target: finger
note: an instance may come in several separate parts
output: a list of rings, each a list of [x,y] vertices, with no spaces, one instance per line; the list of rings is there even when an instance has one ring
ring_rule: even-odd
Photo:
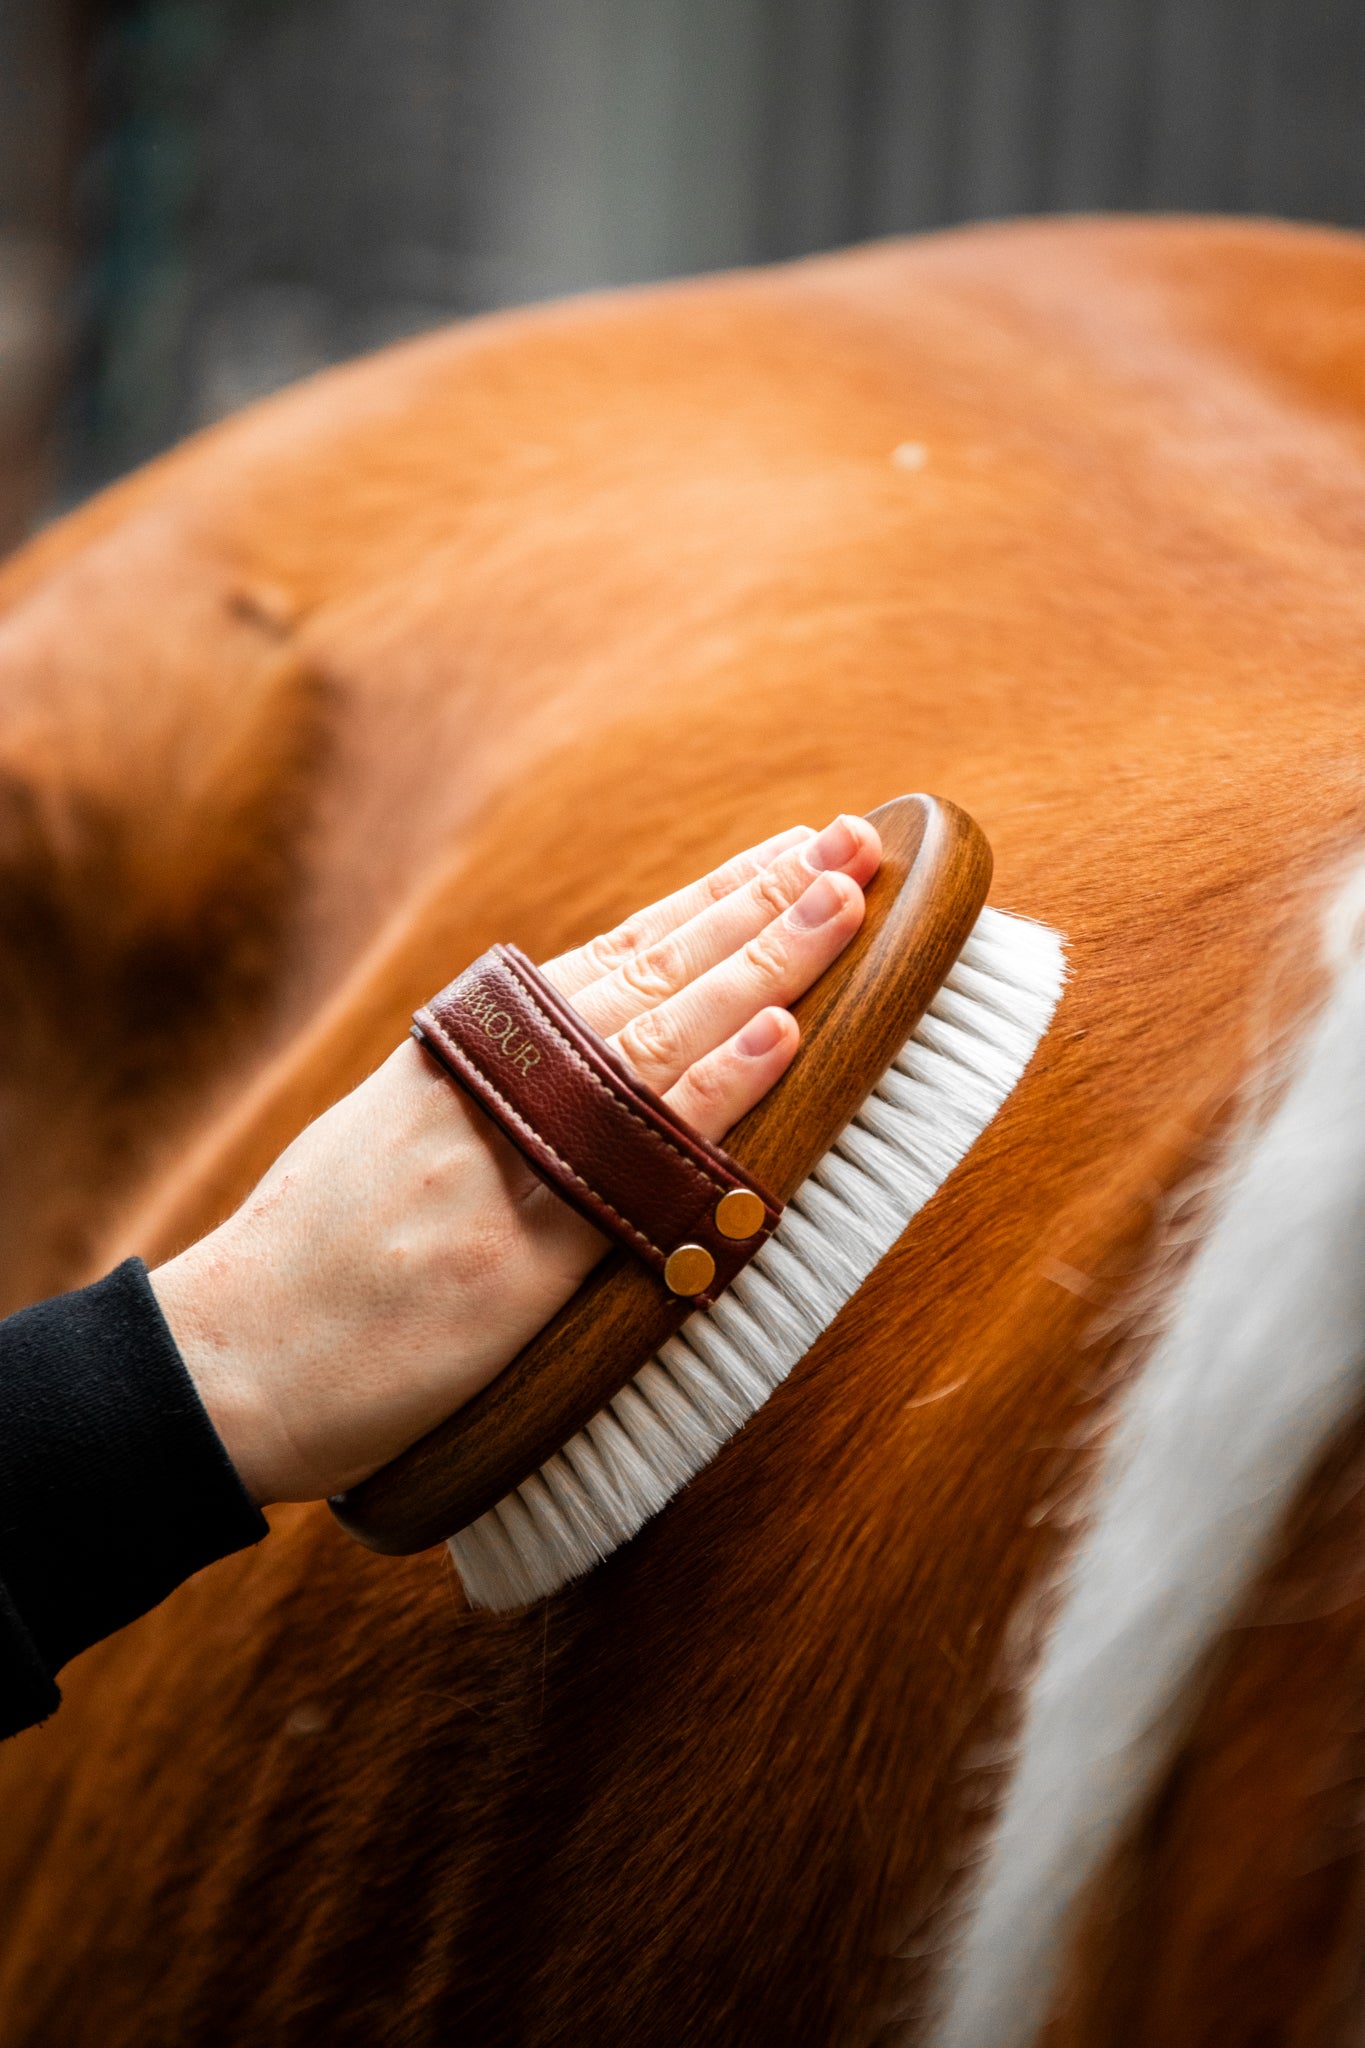
[[[842,872],[861,885],[872,878],[880,859],[880,843],[874,828],[864,819],[841,815],[817,835],[789,848],[742,886],[621,963],[612,973],[577,993],[574,1004],[598,1033],[609,1036],[646,1010],[661,1004],[754,938],[803,894],[816,872]]]
[[[860,887],[846,875],[828,872],[815,878],[797,903],[767,925],[760,934],[667,1001],[634,1017],[611,1041],[636,1074],[659,1094],[674,1086],[689,1067],[742,1028],[761,1009],[775,1003],[785,1007],[809,986],[845,946],[861,923],[865,903]]]
[[[799,1046],[800,1032],[796,1021],[785,1009],[765,1008],[726,1043],[693,1064],[666,1095],[667,1103],[693,1128],[717,1143],[784,1073]]]
[[[640,952],[709,905],[742,887],[751,877],[792,846],[815,836],[810,827],[798,826],[786,830],[737,855],[706,876],[633,915],[611,931],[543,965],[541,970],[561,993],[572,999],[579,991],[614,971],[622,962]]]

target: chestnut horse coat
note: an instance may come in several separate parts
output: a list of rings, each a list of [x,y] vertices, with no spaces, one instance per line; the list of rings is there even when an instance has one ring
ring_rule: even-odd
[[[632,1545],[552,1602],[515,1618],[469,1613],[439,1553],[395,1563],[354,1548],[322,1508],[279,1511],[270,1541],[212,1569],[65,1673],[63,1710],[0,1758],[0,2048],[559,2048],[927,2042],[972,1860],[989,1841],[1048,1577],[1071,1542],[1100,1426],[1144,1359],[1144,1305],[1171,1260],[1170,1199],[1213,1163],[1240,1089],[1318,995],[1317,912],[1365,836],[1365,249],[1351,237],[1259,224],[1146,221],[996,228],[480,321],[321,377],[196,440],[39,537],[0,575],[0,1257],[8,1306],[92,1274],[131,1248],[158,1257],[218,1219],[299,1126],[379,1061],[428,992],[498,938],[544,958],[771,830],[925,788],[965,804],[995,845],[994,901],[1066,934],[1072,979],[1052,1030],[999,1120],[760,1415]],[[1171,1724],[1167,1756],[1054,1959],[1051,2048],[1335,2043],[1356,2009],[1365,1884],[1358,1824],[1365,1681],[1357,1438],[1338,1434]]]

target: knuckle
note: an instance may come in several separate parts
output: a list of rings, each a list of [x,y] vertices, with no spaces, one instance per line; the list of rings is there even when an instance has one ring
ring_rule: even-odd
[[[617,1036],[617,1046],[630,1065],[643,1075],[659,1070],[672,1071],[678,1061],[680,1045],[676,1027],[663,1010],[649,1010],[630,1021]]]
[[[772,918],[776,918],[784,912],[792,900],[793,888],[771,869],[766,869],[753,879],[751,886],[756,902]]]
[[[743,954],[745,976],[765,987],[781,983],[788,967],[788,949],[783,929],[775,924],[771,924],[746,944]]]
[[[738,857],[725,863],[704,878],[704,893],[708,903],[714,905],[734,894],[748,878],[748,860],[744,857]]]
[[[607,933],[596,936],[584,948],[585,955],[592,965],[603,975],[614,972],[639,951],[643,942],[643,931],[638,918],[630,918]]]
[[[709,1059],[698,1062],[687,1074],[687,1090],[690,1101],[696,1108],[703,1111],[723,1108],[730,1092],[725,1064],[717,1060]]]
[[[618,970],[620,978],[633,993],[650,1003],[658,1003],[680,986],[685,977],[678,947],[672,940],[662,940],[624,961]]]

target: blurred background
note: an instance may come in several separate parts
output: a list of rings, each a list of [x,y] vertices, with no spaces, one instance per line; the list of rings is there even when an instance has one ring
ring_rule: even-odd
[[[792,256],[875,235],[1026,212],[1105,208],[1252,211],[1356,225],[1365,217],[1365,0],[0,0],[0,546],[196,426],[317,367],[459,315],[576,289]]]

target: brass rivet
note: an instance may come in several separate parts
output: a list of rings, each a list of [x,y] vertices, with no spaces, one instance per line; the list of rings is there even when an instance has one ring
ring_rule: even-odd
[[[704,1292],[714,1278],[716,1269],[714,1258],[704,1246],[689,1243],[677,1247],[667,1259],[664,1270],[665,1281],[671,1291],[679,1296],[692,1297]]]
[[[763,1225],[766,1213],[761,1199],[750,1190],[733,1189],[720,1198],[715,1211],[715,1224],[722,1234],[733,1240],[742,1240],[753,1236]]]

